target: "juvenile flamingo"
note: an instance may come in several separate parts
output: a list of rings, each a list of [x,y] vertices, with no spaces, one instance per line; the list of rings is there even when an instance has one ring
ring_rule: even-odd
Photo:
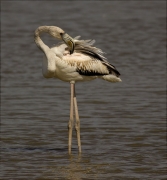
[[[39,26],[35,31],[35,42],[39,48],[44,53],[45,57],[43,60],[43,64],[42,73],[45,78],[57,78],[63,81],[69,82],[71,85],[71,92],[70,115],[70,119],[68,125],[69,136],[68,139],[68,151],[71,155],[72,139],[72,135],[74,119],[74,111],[75,113],[75,128],[77,133],[78,149],[80,154],[81,152],[80,127],[80,123],[77,102],[75,90],[75,82],[82,81],[87,81],[99,78],[103,79],[110,82],[121,82],[121,79],[119,78],[120,74],[114,66],[109,63],[103,55],[103,51],[91,45],[93,45],[95,41],[93,40],[79,40],[80,37],[72,38],[60,28],[55,26]],[[50,48],[42,41],[40,37],[41,33],[48,33],[52,36],[64,42],[57,45],[51,48]]]

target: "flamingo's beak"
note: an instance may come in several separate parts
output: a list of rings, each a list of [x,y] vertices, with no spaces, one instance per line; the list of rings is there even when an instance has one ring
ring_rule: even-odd
[[[62,39],[68,47],[70,51],[70,53],[71,55],[74,51],[75,43],[72,37],[71,37],[66,33],[62,33],[64,34],[61,34]]]

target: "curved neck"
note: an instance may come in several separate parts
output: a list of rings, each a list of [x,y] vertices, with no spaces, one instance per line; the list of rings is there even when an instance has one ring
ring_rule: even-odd
[[[49,26],[42,26],[38,27],[35,31],[34,38],[35,42],[39,48],[40,49],[44,52],[49,48],[45,43],[44,45],[44,43],[41,39],[40,37],[41,33],[49,33]]]

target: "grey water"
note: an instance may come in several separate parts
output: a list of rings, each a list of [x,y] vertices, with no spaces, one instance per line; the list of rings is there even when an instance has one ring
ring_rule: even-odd
[[[167,180],[166,139],[166,34],[166,1],[161,1],[1,1],[1,127],[0,131],[1,137],[1,159],[0,176],[2,180],[28,180],[33,179],[37,180],[52,179],[89,180],[163,180]],[[109,62],[115,66],[121,74],[122,83],[111,83],[98,79],[93,81],[76,84],[76,88],[81,124],[82,155],[78,155],[76,136],[74,131],[73,136],[72,156],[68,156],[68,131],[67,126],[69,118],[70,98],[70,85],[57,79],[44,79],[41,72],[43,55],[34,42],[34,32],[36,28],[43,25],[52,25],[61,27],[72,37],[80,35],[84,39],[96,39],[95,46],[103,50]],[[59,42],[46,34],[41,37],[45,43],[50,46]]]

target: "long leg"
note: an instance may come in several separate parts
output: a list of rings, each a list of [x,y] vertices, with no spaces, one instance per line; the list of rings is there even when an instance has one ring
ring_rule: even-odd
[[[74,85],[74,102],[75,116],[76,122],[75,123],[75,127],[77,135],[78,146],[79,152],[80,154],[81,152],[81,147],[80,132],[80,123],[78,109],[76,96],[75,89],[75,83]]]
[[[74,102],[74,83],[76,82],[70,82],[71,84],[71,95],[70,110],[70,119],[68,125],[69,136],[68,143],[68,150],[69,154],[71,154],[72,140],[72,134],[73,128],[74,114],[74,108],[73,110]]]

